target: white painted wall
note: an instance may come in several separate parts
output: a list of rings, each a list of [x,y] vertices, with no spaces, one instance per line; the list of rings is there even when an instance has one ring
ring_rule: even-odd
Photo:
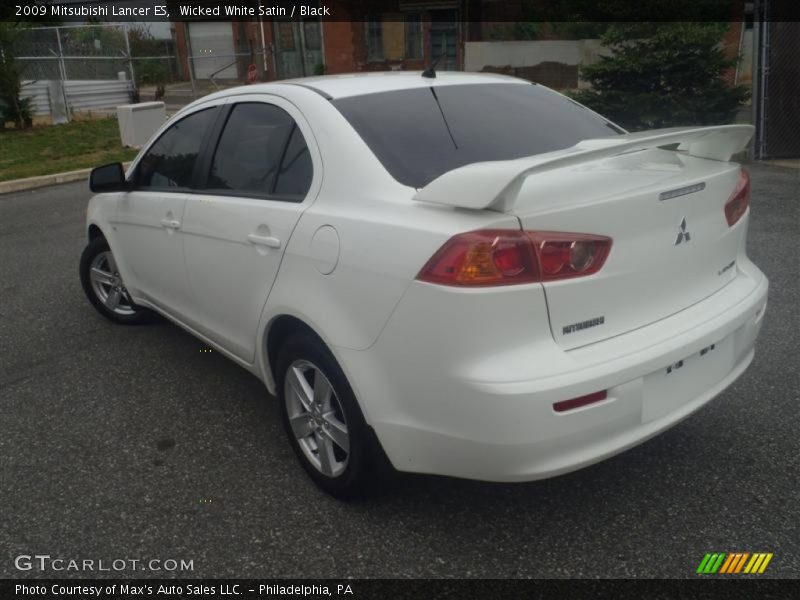
[[[465,71],[479,71],[487,66],[498,67],[508,66],[515,67],[534,66],[544,62],[555,62],[571,65],[585,65],[595,63],[601,55],[610,53],[603,47],[598,39],[576,40],[507,41],[465,42]]]

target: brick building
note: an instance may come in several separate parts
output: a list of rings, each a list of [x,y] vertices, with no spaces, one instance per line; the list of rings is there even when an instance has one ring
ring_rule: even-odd
[[[407,2],[400,0],[387,8],[356,21],[323,21],[317,18],[298,20],[265,19],[260,21],[222,22],[174,22],[174,32],[181,75],[185,78],[225,80],[243,80],[251,63],[255,65],[259,80],[266,81],[326,73],[330,74],[363,71],[420,69],[438,59],[438,69],[462,69],[467,24],[462,21],[466,3],[458,0],[442,0]]]
[[[563,24],[534,21],[529,6],[550,4],[553,0],[377,0],[365,4],[350,0],[334,0],[337,18],[356,20],[284,19],[265,18],[257,21],[177,22],[173,24],[180,71],[183,78],[244,81],[251,66],[255,66],[257,80],[266,81],[323,74],[387,70],[419,70],[436,61],[440,70],[478,70],[504,73],[536,81],[558,89],[570,89],[579,86],[579,65],[598,58],[599,43],[582,43],[580,38],[597,37],[597,32],[586,22],[577,28]],[[724,40],[726,51],[733,57],[743,49],[745,0],[732,0],[731,26]],[[495,45],[495,51],[504,41],[544,42],[534,47],[520,46],[511,58],[500,48],[500,57],[487,57],[485,61],[471,60],[469,51],[487,51],[469,42],[481,42]],[[742,75],[732,68],[726,78],[732,82]],[[599,32],[602,24],[596,22],[593,27]],[[256,5],[260,0],[246,0]]]

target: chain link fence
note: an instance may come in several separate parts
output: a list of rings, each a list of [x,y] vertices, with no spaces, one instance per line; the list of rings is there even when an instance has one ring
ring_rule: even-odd
[[[33,112],[38,115],[50,115],[54,122],[62,122],[70,119],[75,112],[94,110],[112,110],[118,105],[139,100],[139,89],[150,87],[158,90],[179,77],[174,38],[156,38],[144,23],[123,24],[99,24],[34,28],[20,30],[15,40],[14,55],[22,65],[23,97],[31,97]]]
[[[754,92],[756,107],[756,158],[764,159],[800,158],[800,23],[769,21],[769,3],[762,3],[762,20],[757,26],[758,40],[757,60],[759,74]]]
[[[217,89],[265,80],[274,67],[273,44],[267,39],[273,24],[257,22],[190,22],[182,24],[186,44],[185,83],[170,91],[170,96],[176,99],[182,94],[185,99],[199,97]]]

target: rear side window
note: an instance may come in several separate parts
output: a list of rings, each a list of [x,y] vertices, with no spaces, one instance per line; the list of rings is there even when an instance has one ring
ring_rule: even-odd
[[[338,99],[332,102],[347,119],[394,178],[405,185],[420,188],[447,171],[476,162],[515,159],[566,148],[586,139],[612,136],[624,132],[606,120],[570,100],[538,86],[513,83],[491,83],[438,86],[377,93]]]
[[[298,197],[305,197],[311,183],[313,172],[309,151],[301,132],[295,125],[284,155],[278,175],[275,188],[275,194],[279,196]]]
[[[291,116],[284,110],[273,105],[262,103],[243,103],[235,105],[228,119],[215,151],[207,184],[208,191],[236,192],[244,195],[271,196],[292,200],[302,200],[310,186],[312,171],[308,148],[302,135]]]
[[[192,184],[192,175],[205,133],[212,124],[216,113],[216,108],[209,108],[194,113],[182,119],[167,129],[142,157],[137,168],[136,183],[137,188],[147,189],[180,188],[190,188]]]

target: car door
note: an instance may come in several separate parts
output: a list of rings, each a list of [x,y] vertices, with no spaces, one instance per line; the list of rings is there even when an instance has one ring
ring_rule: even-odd
[[[131,190],[120,198],[113,226],[116,245],[115,254],[119,256],[127,287],[134,298],[143,298],[170,314],[180,314],[185,308],[190,296],[183,258],[183,242],[180,233],[186,200],[192,187],[203,143],[214,123],[219,107],[203,107],[169,126],[148,149],[137,163],[131,176]]]
[[[182,228],[187,275],[192,292],[192,326],[242,360],[254,361],[257,328],[261,313],[276,276],[289,238],[302,213],[318,192],[321,180],[321,162],[308,125],[294,105],[279,97],[268,95],[236,96],[224,109],[203,167],[205,178],[200,191],[187,199]]]

